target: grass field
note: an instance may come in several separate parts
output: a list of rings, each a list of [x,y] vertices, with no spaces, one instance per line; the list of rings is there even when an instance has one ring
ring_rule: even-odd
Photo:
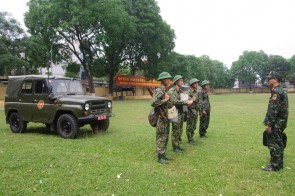
[[[116,116],[111,121],[111,126],[107,132],[93,135],[88,126],[83,127],[79,138],[74,140],[61,139],[57,134],[49,132],[42,124],[29,123],[26,134],[13,134],[5,123],[4,111],[0,110],[0,171],[1,175],[0,186],[0,195],[145,195],[293,195],[295,188],[295,166],[294,141],[295,117],[294,94],[289,94],[290,109],[288,127],[285,131],[288,136],[288,145],[285,151],[285,168],[278,172],[265,172],[260,169],[269,162],[269,150],[262,145],[262,132],[264,128],[262,123],[266,110],[269,95],[263,94],[243,95],[216,95],[210,97],[212,108],[212,115],[207,138],[201,140],[196,133],[197,146],[189,146],[184,132],[182,138],[185,152],[181,154],[175,154],[172,150],[170,140],[168,146],[168,155],[174,159],[169,165],[163,165],[156,162],[155,143],[155,129],[149,126],[147,119],[147,115],[150,109],[150,100],[134,101],[120,101],[114,102],[114,112]]]

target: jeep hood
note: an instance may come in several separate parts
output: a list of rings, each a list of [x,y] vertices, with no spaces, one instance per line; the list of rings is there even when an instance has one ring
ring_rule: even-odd
[[[59,102],[76,103],[80,103],[82,104],[88,101],[109,101],[109,99],[101,97],[95,96],[78,95],[68,95],[66,96],[56,97],[58,101]]]

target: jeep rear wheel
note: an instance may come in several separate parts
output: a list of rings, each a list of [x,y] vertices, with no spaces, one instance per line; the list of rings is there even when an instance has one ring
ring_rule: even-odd
[[[18,112],[14,112],[10,115],[9,120],[9,122],[11,130],[14,133],[21,133],[25,132],[25,131],[27,127],[27,122],[23,121],[21,117]]]
[[[77,121],[75,117],[69,114],[63,114],[58,118],[57,125],[57,130],[60,136],[64,138],[72,138],[72,139],[77,137],[79,130],[78,122]]]
[[[90,125],[94,133],[95,132],[104,132],[109,128],[110,120],[108,119],[100,121],[99,121]]]

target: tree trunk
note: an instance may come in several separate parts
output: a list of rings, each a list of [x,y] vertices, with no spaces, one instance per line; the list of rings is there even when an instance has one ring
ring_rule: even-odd
[[[252,90],[252,86],[250,81],[249,83],[249,90],[251,93]]]
[[[87,66],[84,62],[82,64],[84,68],[84,70],[88,83],[89,88],[89,92],[92,94],[93,93],[95,93],[93,81],[93,70],[91,66]]]
[[[114,74],[114,69],[110,69],[109,76],[109,96],[112,96],[113,95],[114,81],[113,80],[114,76],[115,72]],[[112,65],[111,66],[112,68]]]
[[[95,94],[94,84],[93,79],[93,70],[91,65],[89,65],[89,72],[88,76],[89,90],[91,94]]]

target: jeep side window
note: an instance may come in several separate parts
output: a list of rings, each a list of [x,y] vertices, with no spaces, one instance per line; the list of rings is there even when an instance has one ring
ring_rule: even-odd
[[[32,94],[32,81],[25,81],[22,86],[21,93],[24,94]]]
[[[48,93],[48,89],[46,84],[44,80],[39,80],[35,81],[35,94],[41,94]]]

